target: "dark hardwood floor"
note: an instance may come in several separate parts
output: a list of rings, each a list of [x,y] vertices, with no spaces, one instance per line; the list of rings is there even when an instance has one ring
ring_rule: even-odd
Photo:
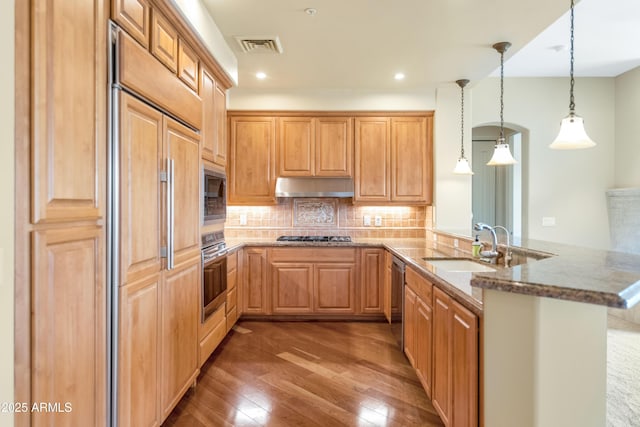
[[[240,321],[202,368],[196,388],[189,391],[166,421],[164,426],[320,426],[439,426],[443,425],[422,388],[413,369],[400,351],[386,323],[360,322],[272,322]]]

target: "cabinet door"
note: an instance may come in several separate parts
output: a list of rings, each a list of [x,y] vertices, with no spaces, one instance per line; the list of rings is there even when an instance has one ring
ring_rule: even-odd
[[[242,285],[241,297],[242,303],[242,312],[249,314],[269,314],[269,292],[267,280],[267,250],[264,248],[246,248],[244,252],[243,270],[244,278]]]
[[[202,109],[203,116],[201,134],[201,155],[203,159],[213,162],[215,162],[216,139],[216,107],[215,103],[216,87],[216,83],[211,73],[206,68],[202,67],[201,76],[201,83],[200,96],[202,100]]]
[[[249,204],[253,203],[262,204],[275,202],[275,119],[271,117],[231,117],[230,122],[230,163],[228,180],[229,184],[228,200],[230,204]]]
[[[314,312],[321,313],[348,314],[354,314],[356,309],[355,298],[355,264],[349,263],[323,263],[314,265]]]
[[[355,118],[355,193],[354,197],[355,201],[365,201],[380,202],[389,201],[391,195],[390,186],[391,182],[390,175],[390,118]]]
[[[151,33],[151,44],[150,49],[152,54],[170,70],[176,74],[178,67],[178,34],[176,30],[162,14],[155,9],[152,10]]]
[[[215,138],[213,146],[214,148],[214,155],[213,162],[223,167],[225,167],[227,163],[227,148],[226,125],[226,92],[224,88],[217,83],[215,87],[214,106],[214,126]]]
[[[451,334],[452,350],[452,399],[451,426],[472,427],[478,426],[478,371],[479,367],[478,328],[478,318],[472,313],[453,300],[451,308],[452,312]]]
[[[199,86],[199,61],[197,56],[193,50],[181,39],[178,40],[178,77],[188,86],[196,92],[198,92]]]
[[[166,418],[191,384],[195,381],[198,371],[198,353],[199,343],[198,339],[199,309],[200,259],[195,257],[194,262],[186,263],[183,267],[164,274],[165,278],[161,283],[161,309],[160,313],[161,361],[160,379],[161,383],[161,399],[162,421]]]
[[[126,93],[122,93],[120,105],[120,239],[120,286],[139,280],[160,271],[162,267],[162,260],[160,251],[161,243],[161,188],[159,167],[162,159],[163,129],[163,117],[161,113]]]
[[[159,343],[159,306],[160,272],[142,280],[120,288],[119,315],[118,405],[118,422],[121,427],[160,426],[159,389],[160,378],[159,363],[160,348]]]
[[[315,176],[336,177],[352,177],[353,149],[353,145],[352,118],[338,117],[315,118]]]
[[[283,117],[279,119],[278,151],[279,149],[279,176],[314,176],[315,141],[314,122],[312,118],[296,117]]]
[[[384,269],[384,249],[362,249],[361,256],[361,284],[360,288],[361,310],[364,313],[383,313],[383,291]]]
[[[32,199],[31,204],[33,223],[76,220],[96,220],[103,216],[103,207],[98,203],[105,186],[103,181],[106,150],[106,56],[104,0],[72,0],[61,2],[35,0],[31,2],[33,11],[31,66],[32,72],[32,120],[31,124],[33,144],[31,148]]]
[[[200,254],[200,236],[199,232],[200,212],[200,195],[199,191],[200,173],[199,136],[183,125],[171,119],[164,117],[164,140],[166,152],[166,157],[174,162],[173,181],[173,196],[168,195],[168,203],[173,205],[173,249],[176,265],[184,261]]]
[[[272,263],[272,312],[275,314],[304,314],[312,312],[313,264],[309,263]]]
[[[390,252],[384,251],[385,254],[384,259],[384,274],[383,305],[383,311],[388,322],[391,323],[392,319],[392,310],[391,297],[392,293],[391,289],[392,271],[392,256]]]
[[[452,379],[451,370],[451,338],[450,334],[451,326],[451,301],[449,296],[434,286],[433,293],[433,368],[432,399],[433,404],[446,426],[451,425],[450,421],[451,411],[451,383]]]
[[[433,349],[432,342],[432,334],[433,314],[431,306],[431,301],[427,302],[418,297],[416,300],[416,309],[415,313],[416,317],[415,328],[415,366],[417,374],[428,396],[431,397],[432,371],[432,353]]]
[[[72,412],[35,412],[30,415],[34,425],[102,425],[105,419],[106,363],[106,292],[104,280],[104,238],[102,229],[97,226],[63,228],[34,232],[32,246],[33,275],[32,280],[32,351],[31,402],[72,402]]]
[[[431,150],[427,143],[427,119],[423,117],[391,118],[391,136],[392,184],[391,199],[395,202],[427,202],[427,194],[431,184],[431,173],[427,163],[428,157],[426,152]]]
[[[415,335],[416,323],[415,325],[416,318],[416,293],[410,288],[404,285],[404,300],[403,323],[404,333],[403,337],[404,347],[404,352],[412,366],[415,366]]]
[[[149,48],[150,29],[149,31],[150,12],[151,8],[147,0],[112,0],[112,18],[130,35],[146,48]]]

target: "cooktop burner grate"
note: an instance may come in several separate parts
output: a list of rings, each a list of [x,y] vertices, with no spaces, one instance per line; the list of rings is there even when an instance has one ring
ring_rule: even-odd
[[[294,242],[350,242],[352,241],[350,236],[285,236],[277,237],[277,241]]]

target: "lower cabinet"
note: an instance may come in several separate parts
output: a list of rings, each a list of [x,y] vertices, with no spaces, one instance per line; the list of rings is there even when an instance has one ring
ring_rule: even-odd
[[[360,291],[361,313],[374,313],[376,314],[384,312],[383,306],[384,276],[384,258],[385,250],[378,248],[363,248],[361,251],[361,284]]]
[[[312,312],[313,278],[313,273],[314,265],[311,263],[293,263],[271,262],[272,298],[272,314],[307,314]]]
[[[239,316],[238,303],[238,292],[239,286],[237,285],[241,262],[240,264],[239,259],[241,260],[240,250],[227,255],[227,288],[226,311],[226,328],[227,332],[231,329],[236,322]]]
[[[313,296],[313,312],[327,314],[354,314],[356,311],[355,305],[356,271],[355,263],[343,263],[336,262],[330,263],[315,264],[314,269]]]
[[[267,248],[250,247],[244,249],[243,272],[243,285],[241,294],[242,310],[242,314],[269,314],[270,310],[268,282]]]
[[[451,427],[478,427],[479,367],[478,317],[451,298],[448,294],[408,267],[406,271],[404,321],[404,350],[428,396],[432,399],[432,403],[445,425]]]
[[[193,384],[198,373],[198,333],[200,257],[167,272],[162,272],[120,288],[119,326],[118,405],[118,422],[120,426],[160,425],[173,409],[189,386]]]
[[[435,287],[434,291],[433,320],[434,350],[433,383],[433,404],[446,425],[454,427],[474,427],[478,425],[478,402],[479,394],[478,371],[479,367],[478,318],[444,292]]]

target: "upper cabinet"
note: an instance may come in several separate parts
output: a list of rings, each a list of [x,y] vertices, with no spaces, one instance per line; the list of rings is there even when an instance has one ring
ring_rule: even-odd
[[[198,93],[199,73],[199,60],[195,53],[184,40],[179,39],[178,48],[178,77],[192,89]]]
[[[432,116],[417,116],[413,117],[369,117],[355,118],[355,154],[356,176],[354,201],[359,202],[390,202],[430,204],[432,200]]]
[[[228,200],[230,204],[271,204],[275,202],[275,172],[276,120],[272,117],[231,117],[229,121],[230,141],[229,183]]]
[[[165,17],[161,13],[154,9],[152,12],[151,37],[151,53],[173,72],[177,72],[178,68],[178,33]]]
[[[307,117],[280,117],[279,122],[279,132],[278,139],[279,161],[278,176],[296,176],[347,177],[352,176],[352,162],[353,142],[351,126],[352,119],[348,117],[323,117],[319,118]]]
[[[150,32],[150,12],[151,8],[149,4],[146,0],[113,0],[111,4],[112,6],[112,18],[136,40],[145,47],[149,48]]]
[[[207,160],[225,169],[227,162],[226,116],[226,94],[225,89],[218,84],[209,70],[202,66],[201,81],[201,89],[200,94],[202,99],[203,107],[202,146],[201,154],[203,159]]]
[[[232,129],[230,135],[230,162],[235,165],[228,171],[237,188],[230,190],[230,204],[274,204],[275,177],[354,177],[354,203],[385,204],[391,203],[412,204],[430,204],[432,200],[432,113],[381,113],[377,116],[368,117],[361,113],[334,112],[330,114],[319,112],[269,112],[262,116],[261,112],[231,111],[229,124],[234,127],[243,122],[246,131],[249,122],[257,123],[269,120],[275,127],[269,132],[258,132],[252,135],[254,139],[263,134],[268,138],[261,141],[253,140],[256,152],[248,149],[237,151],[246,141],[237,141],[238,129]],[[275,144],[275,155],[267,157],[272,143]],[[203,148],[203,157],[211,154],[213,148]],[[259,164],[254,164],[251,159],[257,156],[260,160]],[[234,175],[239,172],[245,173],[254,171],[246,176]],[[203,82],[202,91],[211,90]]]

